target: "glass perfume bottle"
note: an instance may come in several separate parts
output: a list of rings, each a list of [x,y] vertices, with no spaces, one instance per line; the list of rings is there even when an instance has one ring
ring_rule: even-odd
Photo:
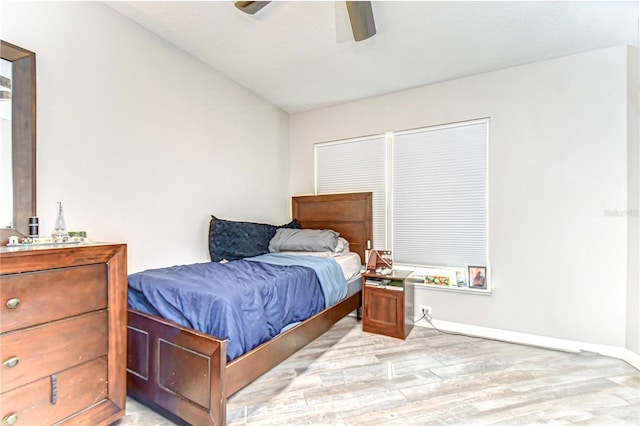
[[[63,210],[61,202],[58,202],[58,216],[55,225],[54,231],[52,235],[56,242],[63,242],[67,240],[68,236],[66,229],[66,225],[65,223]]]

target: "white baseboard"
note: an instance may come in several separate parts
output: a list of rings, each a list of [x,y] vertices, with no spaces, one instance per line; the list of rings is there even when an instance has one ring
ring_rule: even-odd
[[[634,353],[634,352],[630,350],[625,348],[624,350],[623,348],[624,354],[623,353],[623,357],[619,358],[622,359],[629,364],[639,370],[640,370],[640,354]]]
[[[620,359],[626,362],[640,371],[640,355],[633,352],[629,349],[606,345],[602,345],[543,336],[490,328],[482,327],[459,323],[436,320],[432,320],[434,326],[441,330],[494,339],[511,343],[523,344],[557,350],[572,352],[586,351]],[[428,328],[433,328],[425,319],[420,319],[415,325]]]

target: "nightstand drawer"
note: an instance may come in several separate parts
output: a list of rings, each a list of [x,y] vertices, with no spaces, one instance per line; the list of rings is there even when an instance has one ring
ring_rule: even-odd
[[[404,338],[404,332],[401,327],[404,322],[404,301],[402,292],[388,291],[383,288],[377,288],[373,287],[366,290],[366,295],[363,302],[363,331],[388,335],[390,336]]]
[[[80,314],[106,308],[107,304],[107,272],[105,263],[37,272],[6,275],[2,276],[0,315],[0,332],[7,332]]]
[[[370,271],[363,274],[363,316],[362,329],[366,332],[376,333],[398,338],[405,339],[413,327],[413,320],[412,316],[414,299],[413,286],[407,286],[406,278],[411,275],[412,271],[398,270],[392,270],[389,274],[383,275]]]
[[[7,419],[13,417],[16,426],[49,425],[60,421],[76,413],[79,407],[88,407],[106,398],[108,394],[107,367],[106,356],[44,378],[0,395],[1,419]],[[55,394],[53,390],[55,384]]]
[[[7,334],[0,336],[0,344],[2,348],[2,356],[0,370],[0,389],[4,392],[57,372],[106,354],[108,349],[108,318],[106,310],[48,324],[44,326],[35,327]]]

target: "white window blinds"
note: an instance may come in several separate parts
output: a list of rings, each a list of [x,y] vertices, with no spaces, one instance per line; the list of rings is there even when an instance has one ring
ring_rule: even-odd
[[[487,121],[477,122],[395,134],[393,144],[393,252],[394,262],[406,264],[440,266],[487,265],[487,222],[486,218],[487,168]]]
[[[316,194],[373,191],[374,249],[392,249],[395,263],[416,266],[445,266],[449,267],[488,266],[487,241],[487,176],[488,120],[472,121],[376,136],[319,144],[315,148],[316,170]]]
[[[316,194],[322,194],[356,192],[372,192],[373,226],[373,247],[379,249],[385,249],[385,228],[386,216],[385,212],[386,154],[386,148],[384,135],[370,137],[316,145],[315,159],[316,159],[315,175]]]

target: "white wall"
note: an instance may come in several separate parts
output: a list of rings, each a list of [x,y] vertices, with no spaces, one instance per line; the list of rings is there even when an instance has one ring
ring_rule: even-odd
[[[56,216],[56,201],[63,201],[68,230],[86,230],[92,239],[100,241],[119,241],[129,243],[129,273],[151,267],[208,260],[207,232],[210,213],[222,218],[280,223],[289,220],[289,115],[100,3],[94,2],[50,2],[38,3],[2,1],[1,38],[37,53],[37,199],[42,235],[52,232]]]
[[[490,160],[489,243],[493,288],[491,297],[434,290],[418,290],[416,304],[432,305],[435,319],[445,321],[602,345],[625,348],[627,276],[627,228],[625,220],[606,216],[605,210],[626,209],[627,113],[626,46],[620,46],[479,75],[291,116],[291,189],[294,194],[313,193],[313,143],[485,117],[490,117]]]

